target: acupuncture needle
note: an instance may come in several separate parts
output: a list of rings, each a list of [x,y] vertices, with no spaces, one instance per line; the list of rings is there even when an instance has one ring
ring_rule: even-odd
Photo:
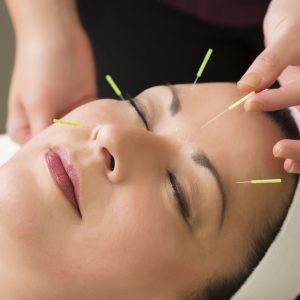
[[[122,94],[122,93],[111,76],[112,75],[106,75],[105,77],[107,81],[117,96],[120,97],[121,100],[125,100],[125,99]]]
[[[120,90],[110,75],[106,75],[106,77],[105,77],[108,82],[118,97],[119,97],[123,100],[125,100],[125,99],[122,94]],[[82,125],[78,123],[68,121],[60,119],[53,119],[53,122],[58,124],[67,125],[75,127],[82,127]]]
[[[282,181],[282,179],[278,178],[276,179],[256,179],[245,181],[239,181],[235,183],[245,184],[247,183],[254,184],[264,184],[281,183]]]
[[[75,127],[82,127],[82,125],[78,123],[68,121],[60,119],[53,119],[53,122],[58,124],[67,125]]]
[[[209,61],[211,54],[212,56],[213,50],[210,48],[209,48],[200,66],[196,75],[195,81],[194,82],[192,86],[193,89],[198,80],[201,76],[208,62],[208,59]]]
[[[235,102],[235,103],[232,104],[226,109],[208,121],[203,125],[202,125],[201,129],[205,127],[224,114],[229,111],[234,109],[235,108],[239,105],[246,101],[247,99],[254,95],[255,95],[255,91],[253,91],[251,92]]]

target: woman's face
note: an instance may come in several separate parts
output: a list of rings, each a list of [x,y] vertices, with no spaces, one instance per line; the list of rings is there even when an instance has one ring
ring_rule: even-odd
[[[264,114],[246,114],[241,107],[227,113],[203,129],[201,125],[241,97],[233,84],[201,84],[192,89],[190,85],[180,85],[171,87],[161,86],[148,89],[136,97],[136,104],[144,113],[149,127],[148,131],[140,117],[128,101],[98,100],[79,107],[62,119],[83,124],[83,128],[54,124],[28,143],[5,165],[0,169],[0,215],[1,233],[4,237],[0,243],[2,254],[14,260],[54,288],[58,295],[69,295],[73,299],[122,299],[164,299],[169,299],[198,287],[218,275],[234,273],[242,265],[249,243],[264,226],[267,219],[277,215],[282,203],[274,200],[289,189],[289,179],[282,169],[282,162],[273,158],[272,149],[275,142],[282,138],[278,128]],[[81,217],[55,182],[45,159],[49,150],[58,148],[66,150],[65,156],[76,171],[79,181],[78,197]],[[283,184],[265,185],[238,184],[235,182],[255,178],[286,178]]]

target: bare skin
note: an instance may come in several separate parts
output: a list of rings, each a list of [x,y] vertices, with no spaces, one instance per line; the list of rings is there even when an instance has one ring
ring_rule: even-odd
[[[191,85],[179,85],[174,87],[180,102],[178,109],[170,113],[170,105],[174,96],[169,88],[164,86],[151,88],[138,95],[136,100],[144,111],[150,131],[146,129],[145,125],[128,101],[116,101],[109,99],[88,103],[72,111],[63,119],[83,124],[82,128],[54,124],[26,144],[10,161],[0,168],[0,255],[1,259],[0,282],[1,296],[14,300],[41,299],[179,299],[218,276],[233,274],[242,267],[250,242],[282,208],[281,196],[290,190],[291,177],[282,168],[282,160],[274,158],[272,151],[273,144],[283,136],[271,120],[262,114],[247,114],[240,106],[203,130],[199,129],[207,120],[242,96],[233,84],[202,84],[191,90]],[[52,179],[45,161],[45,155],[55,144],[65,147],[80,178],[80,200],[81,218]],[[189,214],[184,214],[166,172],[174,173],[184,193]],[[237,185],[236,181],[257,178],[267,178],[282,177],[285,183],[276,185]],[[219,174],[227,201],[223,203],[222,193],[214,172],[210,171],[202,155],[195,156],[196,152],[205,153]],[[114,158],[114,167],[108,164],[107,153]]]

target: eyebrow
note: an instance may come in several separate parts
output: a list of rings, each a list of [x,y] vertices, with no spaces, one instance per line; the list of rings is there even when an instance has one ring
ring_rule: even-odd
[[[166,84],[167,88],[171,91],[172,97],[171,103],[169,107],[169,111],[171,116],[175,116],[181,109],[181,104],[177,93],[173,85],[169,84]]]
[[[222,226],[224,221],[224,217],[227,204],[227,197],[226,195],[224,186],[220,175],[213,163],[212,163],[204,152],[197,152],[192,155],[191,158],[192,159],[194,163],[209,170],[217,183],[221,195],[222,203],[222,209],[221,214],[220,229]],[[174,116],[180,111],[181,107],[180,99],[179,98],[176,90],[173,85],[167,84],[169,85],[166,85],[171,92],[172,96],[172,98],[171,103],[169,107],[169,111],[171,116]]]
[[[196,164],[209,170],[215,179],[217,183],[221,196],[222,201],[222,205],[221,218],[220,227],[222,227],[224,221],[224,217],[227,204],[227,198],[224,187],[221,177],[219,173],[215,167],[209,159],[204,152],[197,152],[191,156],[192,159]]]

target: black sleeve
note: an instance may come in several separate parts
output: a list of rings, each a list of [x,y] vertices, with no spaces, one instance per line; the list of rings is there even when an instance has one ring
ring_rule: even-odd
[[[157,0],[77,0],[81,20],[91,40],[96,60],[97,76],[97,81],[99,92],[99,97],[116,97],[104,79],[105,74],[111,74],[124,94],[128,93],[134,96],[145,88],[166,83],[183,83],[192,82],[208,48],[213,48],[214,52],[206,68],[200,81],[237,81],[250,65],[252,61],[263,47],[263,38],[261,28],[227,28],[205,23],[200,20],[182,13],[162,4]]]

